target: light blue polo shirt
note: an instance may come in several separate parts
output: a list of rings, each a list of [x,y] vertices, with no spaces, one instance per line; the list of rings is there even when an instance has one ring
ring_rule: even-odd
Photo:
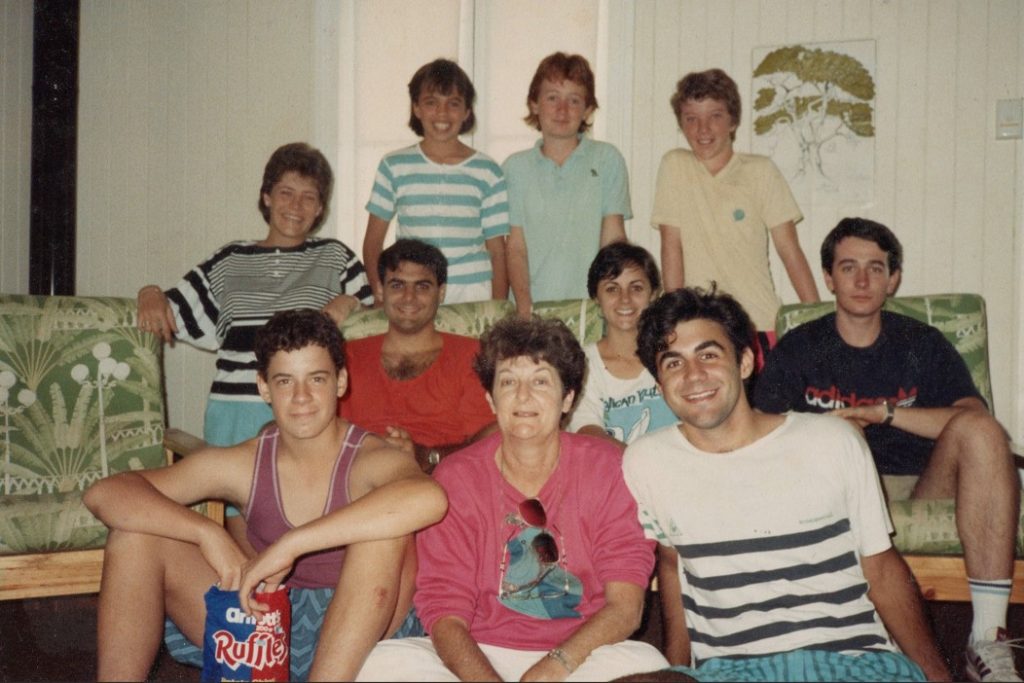
[[[607,215],[622,214],[625,220],[632,218],[627,169],[623,157],[613,145],[581,136],[577,147],[560,167],[541,153],[542,138],[532,148],[511,155],[504,163],[509,202],[510,224],[523,227],[528,252],[531,294],[534,302],[587,297],[586,280],[589,267],[599,249],[601,220]]]

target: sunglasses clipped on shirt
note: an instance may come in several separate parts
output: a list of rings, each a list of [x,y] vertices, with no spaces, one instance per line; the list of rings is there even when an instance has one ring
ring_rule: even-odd
[[[569,590],[568,573],[563,571],[565,582],[564,588],[561,592],[549,593],[541,590],[541,583],[555,568],[564,557],[560,553],[558,544],[547,528],[547,514],[542,504],[537,498],[529,498],[518,504],[518,519],[513,515],[509,515],[506,521],[520,526],[503,545],[503,551],[499,574],[499,599],[555,599],[567,594]],[[508,563],[508,545],[523,527],[531,527],[541,529],[541,533],[537,534],[531,541],[531,546],[539,562],[538,575],[530,581],[523,584],[515,584],[504,579]]]

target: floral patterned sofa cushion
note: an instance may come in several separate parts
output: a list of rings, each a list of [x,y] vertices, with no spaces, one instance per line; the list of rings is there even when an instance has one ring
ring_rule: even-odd
[[[163,403],[159,344],[155,337],[135,329],[135,303],[133,299],[0,295],[0,555],[102,547],[107,529],[86,510],[80,498],[88,485],[110,473],[163,466]]]
[[[514,306],[510,301],[490,300],[478,302],[443,305],[439,307],[435,325],[440,331],[474,337],[478,337],[500,319],[514,312]],[[534,304],[534,313],[544,318],[557,318],[565,322],[582,344],[596,342],[603,334],[603,319],[596,303],[592,299],[542,302]],[[340,327],[346,339],[357,339],[387,332],[387,319],[381,308],[353,313]]]
[[[970,294],[942,294],[925,296],[889,298],[884,309],[923,321],[939,329],[963,357],[977,388],[991,408],[992,394],[988,360],[987,328],[985,302],[981,296]],[[963,552],[955,527],[955,506],[953,500],[909,500],[903,495],[890,496],[890,511],[896,531],[894,543],[901,552],[915,554],[959,555]],[[776,319],[776,333],[780,338],[799,325],[834,311],[834,302],[781,306]],[[1017,524],[1017,554],[1024,557],[1024,524]],[[888,477],[883,477],[889,492],[900,490],[909,492],[909,488]]]

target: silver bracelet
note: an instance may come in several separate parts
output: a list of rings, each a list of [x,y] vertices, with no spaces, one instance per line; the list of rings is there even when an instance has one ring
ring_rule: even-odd
[[[576,670],[578,666],[572,658],[560,647],[556,647],[549,651],[546,656],[557,661],[560,664],[571,674]]]
[[[895,413],[895,405],[886,400],[883,401],[885,408],[885,416],[883,420],[882,425],[887,426],[891,425],[894,419]]]

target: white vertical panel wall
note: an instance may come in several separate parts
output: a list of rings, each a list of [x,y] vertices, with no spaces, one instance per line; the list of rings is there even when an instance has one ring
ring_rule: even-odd
[[[788,43],[873,39],[876,43],[877,101],[873,201],[866,205],[805,207],[799,234],[813,266],[823,234],[843,215],[860,214],[887,223],[899,233],[908,254],[902,294],[969,290],[985,295],[989,305],[996,412],[1020,442],[1024,418],[1024,371],[1018,358],[1024,326],[1024,265],[1014,241],[1024,230],[1022,142],[994,140],[995,100],[1020,96],[1024,74],[1024,8],[1015,0],[828,0],[575,0],[563,3],[517,0],[500,3],[457,0],[413,4],[394,0],[237,0],[228,3],[132,2],[120,0],[83,3],[79,159],[79,292],[130,295],[148,281],[168,286],[205,255],[229,239],[259,235],[264,228],[255,206],[261,167],[275,145],[306,138],[329,153],[338,175],[332,215],[324,229],[359,249],[366,220],[364,206],[380,155],[416,139],[405,126],[409,108],[405,86],[417,67],[440,55],[472,62],[480,125],[468,143],[498,158],[532,143],[537,134],[521,122],[528,81],[540,58],[556,49],[582,52],[597,68],[599,100],[594,135],[620,146],[629,164],[635,218],[627,228],[633,239],[658,253],[658,234],[648,227],[655,174],[662,153],[683,143],[667,103],[677,79],[690,70],[721,66],[735,77],[746,100],[737,149],[749,150],[751,49]],[[167,355],[171,421],[197,431],[213,362],[205,356],[176,348]],[[788,302],[795,298],[773,254],[779,290]],[[7,39],[2,75],[9,76]],[[6,241],[8,201],[5,193],[3,211]],[[12,145],[4,139],[5,169]],[[10,129],[5,108],[3,135]]]
[[[678,79],[689,71],[721,66],[735,78],[744,99],[743,120],[737,134],[737,149],[750,150],[752,48],[797,43],[873,39],[876,43],[876,117],[874,200],[868,204],[831,207],[802,206],[806,219],[798,226],[802,244],[815,272],[822,237],[844,215],[862,215],[887,224],[897,232],[906,250],[902,294],[978,292],[987,300],[996,413],[1019,442],[1024,428],[1024,373],[1020,359],[1024,269],[1013,245],[1024,232],[1022,141],[997,141],[993,130],[996,100],[1024,96],[1024,6],[1014,0],[961,1],[811,0],[734,0],[730,2],[643,0],[628,4],[634,14],[632,83],[613,84],[613,92],[632,92],[632,130],[629,140],[611,140],[622,146],[630,166],[635,218],[629,232],[632,238],[657,253],[658,234],[648,228],[657,163],[665,150],[684,144],[667,102]],[[775,253],[771,254],[777,286],[785,301],[797,300]],[[819,291],[828,294],[818,274]]]
[[[256,207],[263,167],[272,150],[288,141],[313,140],[314,34],[312,3],[262,0],[210,2],[99,0],[82,4],[81,24],[78,184],[78,293],[131,296],[145,283],[168,287],[222,244],[235,239],[263,238],[267,228]],[[213,356],[181,344],[167,350],[165,359],[169,419],[172,424],[201,434],[203,407],[213,373]]]
[[[420,4],[396,0],[358,0],[343,6],[339,64],[342,96],[338,106],[340,136],[338,158],[344,171],[338,198],[349,216],[338,224],[338,239],[360,248],[368,215],[365,210],[377,165],[384,153],[417,142],[417,136],[408,128],[409,102],[407,84],[419,67],[439,57],[457,60],[471,78],[477,91],[475,130],[464,141],[502,163],[509,154],[532,145],[539,133],[524,123],[528,85],[541,58],[557,50],[581,53],[595,64],[598,32],[598,4],[590,0],[567,0],[553,4],[544,0],[507,0],[500,2],[449,0]],[[393,225],[387,241],[395,239]],[[598,99],[605,99],[599,85]]]
[[[33,0],[10,0],[0,3],[0,293],[26,293],[28,288],[30,201],[31,131],[32,100]]]

